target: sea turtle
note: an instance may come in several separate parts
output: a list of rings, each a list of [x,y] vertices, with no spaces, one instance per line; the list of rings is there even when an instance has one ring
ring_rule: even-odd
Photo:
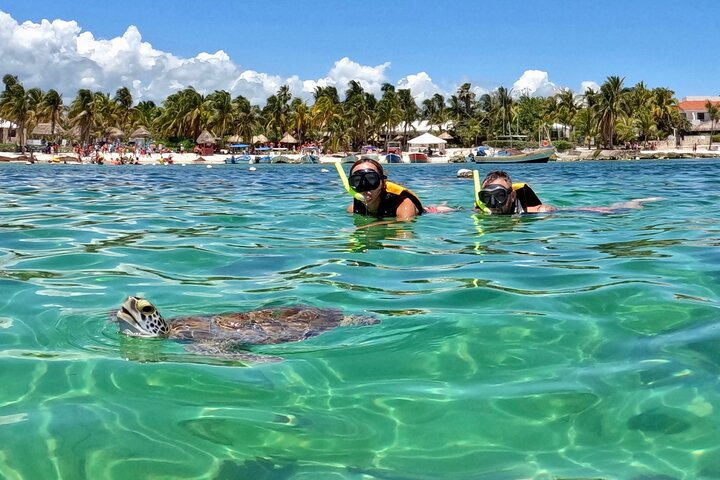
[[[125,335],[136,337],[167,338],[174,339],[185,343],[188,350],[203,354],[252,360],[262,360],[263,358],[243,351],[247,346],[274,344],[301,341],[339,326],[354,326],[376,324],[380,321],[373,316],[345,316],[339,309],[321,308],[304,305],[270,308],[244,312],[235,312],[210,315],[184,316],[164,319],[152,302],[144,298],[129,296],[117,312],[116,317],[119,332]]]

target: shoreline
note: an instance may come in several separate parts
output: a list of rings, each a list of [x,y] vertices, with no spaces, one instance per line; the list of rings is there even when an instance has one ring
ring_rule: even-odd
[[[693,151],[681,148],[674,149],[642,150],[588,150],[583,148],[565,151],[556,153],[557,162],[566,162],[612,160],[652,160],[675,159],[697,159],[720,158],[720,151],[713,150]],[[200,156],[194,153],[172,154],[173,164],[167,164],[164,160],[168,155],[154,154],[138,158],[141,165],[225,165],[225,159],[232,156],[228,154],[217,154],[206,156]],[[90,165],[89,157],[84,157],[81,163],[77,162],[77,158],[73,155],[65,154],[58,155],[39,153],[34,153],[35,163],[46,164]],[[467,148],[452,148],[447,150],[445,155],[430,157],[429,163],[433,164],[456,163],[461,164],[466,163],[464,158],[471,150]],[[27,154],[0,152],[0,163],[29,163]],[[340,156],[320,156],[320,164],[330,164],[340,162]],[[114,166],[111,162],[119,158],[119,154],[107,154],[105,165]],[[408,157],[404,154],[403,163],[410,163]],[[287,155],[293,159],[299,159],[300,155]],[[259,165],[253,164],[241,163],[235,165]]]

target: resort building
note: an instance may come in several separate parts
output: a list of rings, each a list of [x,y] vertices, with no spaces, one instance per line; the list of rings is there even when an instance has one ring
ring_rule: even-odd
[[[705,104],[709,101],[715,106],[720,108],[720,96],[690,96],[682,98],[678,105],[681,115],[690,122],[693,133],[702,133],[716,130],[718,126],[718,121],[713,127],[712,122]]]
[[[14,123],[1,119],[0,120],[0,143],[17,143],[17,127]]]

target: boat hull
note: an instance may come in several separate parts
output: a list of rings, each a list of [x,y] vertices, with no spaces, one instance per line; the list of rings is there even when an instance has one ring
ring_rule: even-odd
[[[402,157],[398,154],[394,153],[390,153],[385,156],[385,159],[387,163],[401,163],[402,159]]]
[[[516,155],[502,155],[484,156],[474,155],[474,163],[497,164],[531,163],[546,163],[552,159],[554,159],[555,151],[552,147],[549,149],[545,149],[534,152]]]
[[[428,158],[427,154],[414,152],[415,153],[409,153],[409,157],[410,163],[426,163],[428,162]]]

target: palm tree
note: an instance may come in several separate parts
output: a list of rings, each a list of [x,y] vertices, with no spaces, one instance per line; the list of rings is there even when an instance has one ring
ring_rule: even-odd
[[[131,126],[131,117],[133,100],[132,95],[127,87],[122,87],[117,90],[113,100],[117,106],[118,125],[117,126],[123,129],[129,129]]]
[[[623,86],[624,79],[616,76],[610,76],[600,88],[598,110],[598,129],[605,143],[610,149],[614,149],[614,137],[617,118],[626,110],[626,90]]]
[[[160,114],[160,110],[153,101],[141,101],[132,109],[131,116],[132,121],[131,128],[135,128],[141,126],[148,128],[150,128],[154,121]]]
[[[247,99],[241,95],[233,99],[234,123],[234,133],[239,135],[246,143],[252,143],[252,139],[259,127],[260,121],[260,112],[259,107],[251,105]]]
[[[68,117],[72,124],[78,128],[80,139],[83,144],[89,144],[90,138],[90,133],[94,123],[94,95],[89,89],[80,89],[77,93],[69,108]]]
[[[298,137],[298,140],[301,145],[304,143],[312,124],[312,120],[310,108],[306,102],[299,98],[294,98],[291,103],[291,109],[290,118],[293,130]]]
[[[457,100],[459,104],[459,111],[461,119],[466,119],[471,117],[473,112],[473,106],[475,99],[475,93],[471,89],[471,83],[463,83],[458,89],[456,93]]]
[[[592,139],[596,139],[597,135],[597,127],[598,123],[596,119],[598,110],[599,96],[598,92],[591,88],[587,88],[582,96],[585,107],[579,110],[575,117],[574,124],[574,128],[578,134],[584,138],[587,143],[588,149],[592,149]]]
[[[345,100],[343,103],[343,110],[349,127],[349,131],[351,138],[350,142],[354,148],[358,148],[367,141],[372,122],[373,105],[375,101],[373,94],[366,93],[360,83],[352,79],[348,84],[348,88],[345,93]]]
[[[394,86],[388,83],[384,83],[381,88],[383,95],[376,106],[375,113],[375,120],[384,132],[387,142],[391,133],[397,125],[401,122],[403,117],[397,93]]]
[[[557,121],[563,125],[563,131],[569,124],[572,133],[572,126],[575,116],[579,110],[578,103],[573,91],[569,89],[565,89],[555,95],[556,102],[555,117]]]
[[[18,133],[17,137],[18,141],[18,145],[24,145],[26,125],[32,114],[31,103],[30,98],[22,85],[18,82],[17,77],[9,75],[5,75],[2,80],[5,85],[5,89],[0,96],[0,116],[16,124]]]
[[[403,125],[403,137],[407,138],[407,130],[418,117],[418,107],[413,97],[412,97],[410,89],[401,89],[397,91],[398,97],[398,101],[401,112],[401,118]]]
[[[49,89],[44,95],[39,107],[38,116],[44,121],[48,121],[51,125],[51,137],[55,137],[55,128],[62,121],[64,110],[62,95],[53,89]]]
[[[709,100],[707,100],[705,106],[709,116],[711,123],[710,143],[708,148],[711,149],[712,145],[714,132],[715,128],[715,124],[720,118],[720,108]]]
[[[216,91],[208,95],[205,100],[208,112],[207,127],[222,138],[229,133],[229,127],[232,123],[235,115],[234,107],[230,93],[223,90],[221,91]]]

